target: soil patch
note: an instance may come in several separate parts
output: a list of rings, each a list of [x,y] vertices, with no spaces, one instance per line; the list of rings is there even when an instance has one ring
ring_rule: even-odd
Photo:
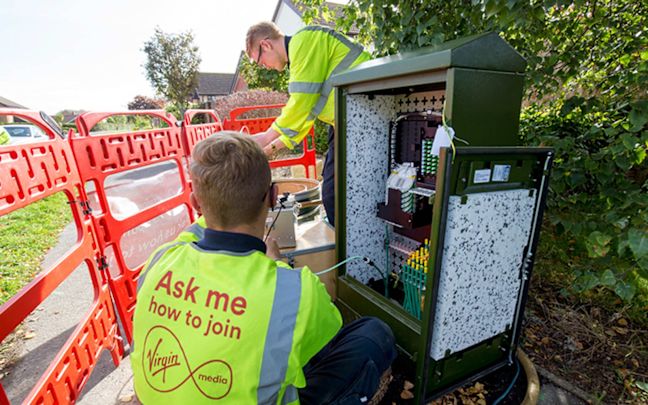
[[[612,312],[591,304],[579,302],[574,298],[561,295],[559,288],[548,284],[543,284],[538,276],[533,281],[526,310],[525,325],[521,343],[522,347],[534,363],[569,382],[592,395],[594,402],[644,404],[648,403],[648,330],[643,326],[634,324],[624,315],[624,311]]]

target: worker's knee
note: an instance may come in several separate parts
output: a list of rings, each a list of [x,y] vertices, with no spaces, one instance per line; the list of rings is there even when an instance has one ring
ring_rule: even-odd
[[[355,321],[347,326],[350,328],[349,335],[361,337],[373,343],[373,345],[364,346],[380,371],[387,369],[396,357],[397,354],[395,344],[395,338],[389,326],[378,318],[370,317],[364,317]]]

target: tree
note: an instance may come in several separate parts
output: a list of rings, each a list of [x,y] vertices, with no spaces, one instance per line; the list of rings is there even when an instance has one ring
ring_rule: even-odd
[[[128,110],[136,110],[159,109],[163,109],[165,106],[165,101],[161,99],[156,99],[140,95],[136,95],[132,101],[128,103]]]
[[[198,47],[193,44],[194,35],[191,31],[179,34],[168,34],[156,27],[154,36],[145,43],[143,50],[147,56],[147,60],[145,64],[146,76],[158,94],[163,96],[177,106],[179,110],[184,111],[188,105],[188,98],[197,86],[197,74],[201,59],[198,52]]]
[[[240,64],[239,69],[248,86],[249,89],[260,89],[274,91],[287,92],[288,84],[288,74],[286,69],[280,72],[272,69],[266,69],[256,64],[249,61],[247,57],[242,57]]]

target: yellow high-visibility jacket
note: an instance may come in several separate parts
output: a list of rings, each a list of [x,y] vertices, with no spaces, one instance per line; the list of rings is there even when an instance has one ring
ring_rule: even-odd
[[[143,404],[193,404],[218,402],[230,404],[273,404],[298,403],[298,389],[306,386],[303,366],[331,340],[342,325],[341,317],[319,279],[308,269],[293,270],[284,263],[274,261],[264,254],[265,246],[261,240],[248,235],[216,231],[206,228],[200,241],[196,243],[175,240],[157,249],[146,264],[138,280],[137,304],[134,315],[134,339],[131,357],[135,391]]]
[[[290,97],[280,116],[272,123],[272,128],[280,133],[280,138],[287,147],[291,149],[302,141],[312,126],[316,118],[330,125],[334,125],[334,98],[331,93],[332,87],[330,80],[332,76],[370,59],[370,55],[345,36],[329,28],[320,26],[306,26],[299,31],[290,39],[288,47],[289,69],[290,73],[288,90]]]

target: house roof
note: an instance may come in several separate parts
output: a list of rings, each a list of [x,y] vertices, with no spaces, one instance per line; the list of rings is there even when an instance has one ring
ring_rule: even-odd
[[[74,121],[77,116],[81,114],[86,112],[86,110],[75,110],[68,109],[60,111],[55,115],[61,115],[62,117],[62,122],[65,123],[70,123]]]
[[[27,109],[28,108],[8,99],[1,96],[0,97],[0,107],[17,108]]]
[[[272,19],[272,21],[276,21],[279,12],[280,6],[283,2],[291,9],[301,17],[303,16],[303,12],[304,6],[300,4],[298,5],[294,4],[292,0],[279,0],[275,9]],[[332,2],[324,2],[324,4],[335,16],[335,18],[339,18],[343,16],[343,12],[346,5]],[[327,26],[335,29],[335,23],[323,19],[318,17],[314,19],[313,24]],[[359,29],[354,25],[347,34],[350,35],[356,35],[359,33]]]
[[[198,95],[229,95],[235,77],[235,73],[212,73],[198,72],[198,86],[196,90]]]

